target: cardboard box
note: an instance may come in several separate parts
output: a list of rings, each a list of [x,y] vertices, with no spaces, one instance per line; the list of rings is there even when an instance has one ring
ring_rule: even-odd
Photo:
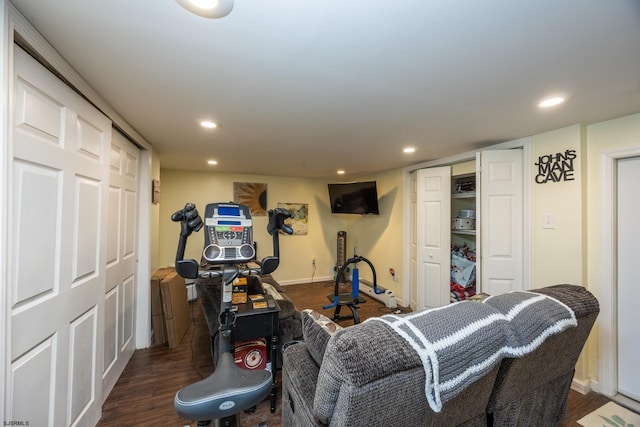
[[[163,307],[165,324],[167,336],[167,341],[170,348],[175,348],[179,346],[181,340],[189,326],[190,320],[190,307],[187,298],[187,292],[185,279],[178,275],[172,268],[172,271],[162,280],[161,285],[162,307]]]
[[[161,289],[160,284],[171,272],[175,271],[172,267],[158,269],[151,278],[151,314],[154,315],[163,314],[162,300],[161,293]]]
[[[162,344],[166,343],[167,339],[166,329],[164,315],[164,310],[162,305],[161,284],[167,275],[175,270],[172,268],[163,268],[156,271],[152,276],[150,285],[151,295],[151,308],[153,337],[152,344]]]
[[[247,302],[248,285],[246,277],[241,277],[234,280],[232,287],[232,304],[243,304]]]
[[[167,342],[166,329],[164,315],[160,314],[161,315],[152,315],[152,321],[153,339],[152,344],[163,344]]]
[[[255,309],[259,309],[268,308],[268,302],[265,300],[261,300],[263,301],[253,301],[252,306]]]

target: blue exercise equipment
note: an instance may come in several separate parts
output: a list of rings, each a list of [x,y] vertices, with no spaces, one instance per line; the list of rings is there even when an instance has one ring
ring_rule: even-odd
[[[326,296],[332,302],[322,308],[326,310],[331,308],[335,308],[332,319],[334,321],[353,318],[355,324],[361,323],[358,312],[359,304],[365,303],[367,300],[360,296],[359,270],[357,266],[358,262],[364,262],[369,265],[372,272],[373,282],[373,291],[377,294],[381,294],[385,292],[377,289],[377,279],[375,269],[371,261],[364,257],[356,255],[354,250],[354,257],[348,259],[341,267],[336,275],[334,287],[334,293]],[[342,276],[351,264],[353,264],[352,277],[351,292],[340,292],[339,288]],[[343,306],[347,306],[351,311],[351,315],[340,315],[340,311]]]

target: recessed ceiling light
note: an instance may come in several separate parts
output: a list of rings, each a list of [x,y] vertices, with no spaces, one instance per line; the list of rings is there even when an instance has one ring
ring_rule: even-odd
[[[221,18],[229,14],[233,8],[234,4],[234,0],[176,0],[179,4],[189,11],[199,16],[207,18]]]
[[[206,162],[210,165],[216,165],[219,163],[215,160],[209,160]]]
[[[411,153],[413,153],[417,150],[413,147],[407,147],[403,149],[403,152],[408,154]]]
[[[204,120],[200,122],[200,125],[205,128],[214,129],[212,128],[217,128],[218,126],[215,122],[208,120]]]
[[[341,175],[345,174],[345,170],[337,170],[337,174]]]
[[[555,106],[561,104],[565,101],[566,98],[562,96],[552,96],[554,97],[550,97],[546,98],[539,102],[538,106],[541,108],[546,108]]]
[[[218,1],[216,0],[189,0],[188,3],[189,3],[196,7],[203,9],[212,9],[217,6]]]

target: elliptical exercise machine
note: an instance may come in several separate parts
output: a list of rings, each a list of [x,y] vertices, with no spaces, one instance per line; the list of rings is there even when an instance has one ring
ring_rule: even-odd
[[[267,230],[273,239],[273,256],[268,256],[258,263],[258,269],[239,266],[255,258],[251,215],[247,206],[233,203],[213,203],[206,206],[204,224],[194,204],[187,203],[184,208],[174,213],[171,218],[175,222],[180,222],[181,228],[175,263],[176,270],[179,275],[189,279],[218,277],[222,279],[222,294],[219,321],[219,355],[215,370],[209,377],[180,389],[174,398],[174,407],[179,416],[191,420],[196,420],[198,426],[209,426],[213,420],[215,426],[235,427],[240,425],[239,413],[253,407],[269,395],[272,387],[272,374],[265,370],[248,370],[238,367],[231,352],[231,336],[237,318],[231,304],[233,283],[237,277],[272,273],[279,266],[279,230],[292,235],[292,229],[283,222],[292,216],[288,210],[280,208],[268,211],[269,218]],[[201,264],[192,259],[184,259],[187,238],[194,231],[198,231],[205,226],[205,241]]]
[[[373,282],[373,291],[377,294],[383,294],[384,290],[378,290],[376,272],[372,263],[368,259],[356,254],[356,250],[354,247],[354,256],[346,260],[337,273],[334,286],[334,293],[327,296],[331,303],[322,307],[325,309],[335,308],[332,320],[337,321],[337,320],[353,318],[355,324],[360,323],[359,312],[358,314],[359,305],[367,300],[359,296],[359,271],[357,265],[360,262],[364,262],[369,265],[372,272]],[[352,271],[352,281],[351,292],[340,292],[339,287],[342,277],[350,264],[354,264]],[[351,311],[351,315],[340,315],[340,311],[343,306],[347,306]]]

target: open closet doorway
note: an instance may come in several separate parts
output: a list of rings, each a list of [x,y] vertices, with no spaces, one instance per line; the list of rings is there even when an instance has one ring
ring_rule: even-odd
[[[478,248],[485,255],[476,265],[476,278],[480,277],[480,284],[476,283],[476,291],[497,294],[518,289],[529,289],[531,271],[529,202],[531,193],[530,140],[525,138],[507,143],[499,144],[481,152],[470,152],[437,161],[429,162],[406,169],[404,206],[406,206],[404,266],[410,272],[409,279],[403,285],[403,295],[414,310],[445,305],[452,301],[450,265],[450,238],[452,233],[461,234],[461,230],[452,230],[452,218],[451,203],[456,195],[451,194],[452,183],[457,182],[458,176],[474,176],[482,189],[473,195],[475,219],[477,229],[464,231],[471,236],[470,249]],[[498,202],[509,200],[508,208]],[[505,181],[511,183],[511,187],[503,189]],[[455,204],[456,214],[461,206]],[[510,230],[505,230],[506,225],[513,226]],[[483,222],[482,217],[489,219]]]

